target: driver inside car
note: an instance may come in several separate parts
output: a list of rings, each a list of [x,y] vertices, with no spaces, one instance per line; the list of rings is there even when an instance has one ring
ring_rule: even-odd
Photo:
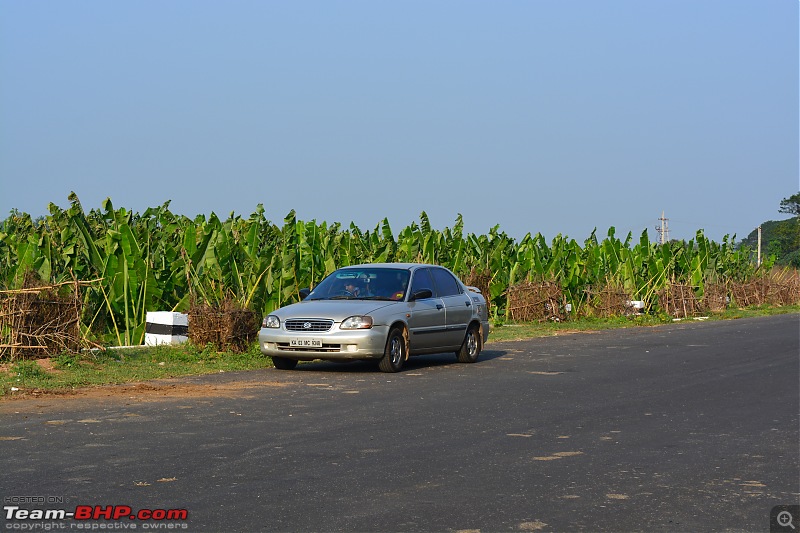
[[[345,281],[344,290],[349,295],[356,297],[360,296],[362,291],[359,285],[355,279],[349,279]]]

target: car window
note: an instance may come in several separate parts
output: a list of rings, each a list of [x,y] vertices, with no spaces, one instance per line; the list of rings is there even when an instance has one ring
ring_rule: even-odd
[[[347,267],[336,271],[324,279],[308,296],[306,300],[335,299],[365,299],[388,300],[403,300],[410,275],[408,269],[364,268]]]
[[[385,269],[376,273],[369,281],[370,294],[378,299],[397,300],[403,300],[407,288],[410,274],[408,270],[391,270]]]
[[[440,297],[444,297],[449,296],[461,294],[461,287],[451,273],[446,270],[440,268],[436,268],[431,271]]]
[[[429,269],[423,268],[415,271],[412,279],[411,292],[413,294],[421,290],[427,289],[431,290],[434,296],[437,294]]]

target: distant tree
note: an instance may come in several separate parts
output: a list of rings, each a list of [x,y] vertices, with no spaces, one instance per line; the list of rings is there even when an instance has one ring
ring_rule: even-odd
[[[781,263],[788,264],[797,267],[799,258],[798,251],[800,248],[800,191],[788,198],[784,198],[780,203],[780,212],[794,215],[795,219],[788,219],[776,228],[776,241],[780,243],[778,256]]]
[[[784,198],[780,203],[780,207],[779,212],[784,213],[791,214],[796,216],[800,216],[800,192],[799,192],[787,198]]]
[[[784,265],[790,265],[800,269],[800,192],[780,201],[779,212],[793,215],[793,218],[777,221],[766,221],[761,224],[762,232],[762,249],[769,255],[774,255],[777,259],[777,264]],[[748,237],[742,240],[740,246],[747,246],[755,250],[758,241],[757,230],[753,230]]]

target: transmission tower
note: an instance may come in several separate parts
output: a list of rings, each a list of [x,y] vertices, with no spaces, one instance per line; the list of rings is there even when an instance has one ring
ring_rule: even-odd
[[[669,219],[665,218],[664,211],[662,211],[662,215],[659,219],[659,225],[655,228],[659,236],[659,244],[666,244],[669,240],[669,234],[668,221]]]

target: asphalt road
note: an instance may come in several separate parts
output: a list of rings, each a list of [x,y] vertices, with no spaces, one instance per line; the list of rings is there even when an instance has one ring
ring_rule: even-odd
[[[799,314],[721,322],[698,322],[490,344],[477,364],[457,364],[452,354],[414,358],[401,374],[383,374],[366,364],[313,363],[290,372],[271,370],[193,378],[182,382],[217,389],[211,394],[171,396],[124,393],[105,398],[7,401],[0,403],[0,497],[21,509],[73,509],[78,505],[188,510],[188,522],[86,521],[65,520],[63,526],[102,524],[119,529],[152,525],[184,527],[192,531],[571,531],[688,531],[725,530],[768,531],[770,510],[775,505],[800,503],[800,318]],[[27,528],[35,522],[8,518],[4,509],[3,530]],[[23,503],[22,496],[42,496],[46,503]]]

